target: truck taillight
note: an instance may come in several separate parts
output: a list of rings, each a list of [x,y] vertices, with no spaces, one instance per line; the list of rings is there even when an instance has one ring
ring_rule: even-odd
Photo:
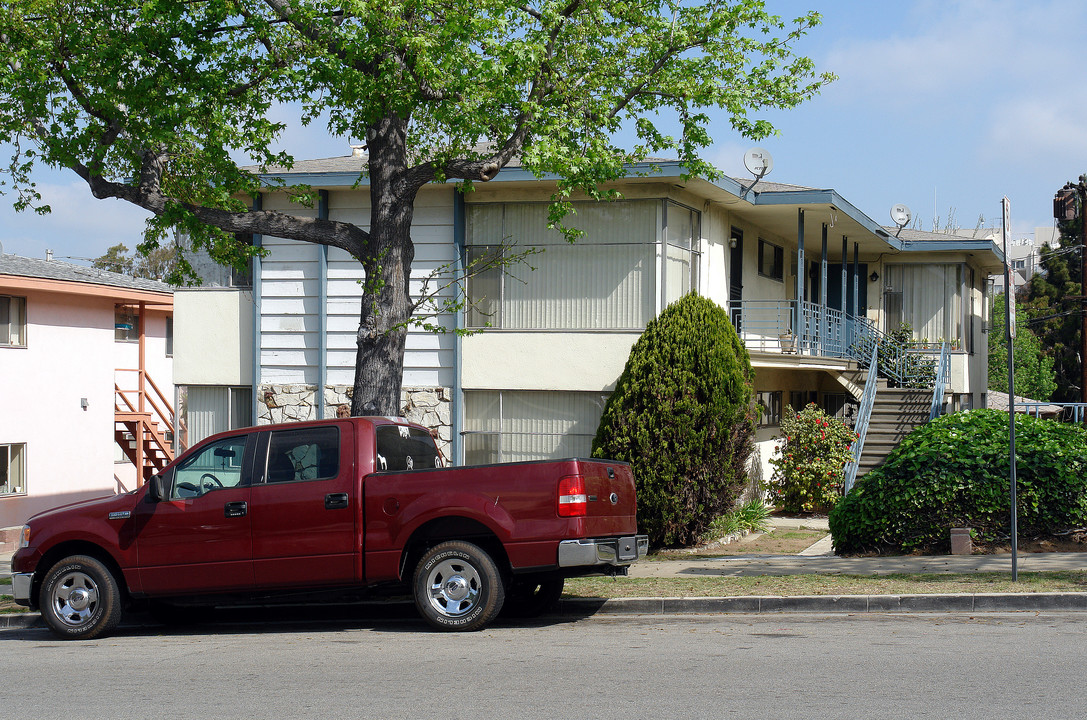
[[[558,489],[558,515],[564,517],[586,516],[587,512],[587,498],[584,479],[581,475],[572,475],[560,478]]]

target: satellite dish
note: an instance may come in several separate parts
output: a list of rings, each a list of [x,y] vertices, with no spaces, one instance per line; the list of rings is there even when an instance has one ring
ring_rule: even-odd
[[[773,170],[773,159],[769,151],[759,147],[755,147],[748,150],[744,155],[744,163],[747,170],[756,176],[756,181],[769,173]]]
[[[891,217],[895,224],[900,229],[906,226],[911,221],[911,210],[904,204],[899,203],[894,205],[891,209],[890,213]]]
[[[744,155],[744,162],[746,169],[755,176],[755,180],[746,188],[742,191],[741,198],[746,197],[747,193],[767,174],[773,170],[773,159],[770,153],[762,148],[756,147],[748,150]]]

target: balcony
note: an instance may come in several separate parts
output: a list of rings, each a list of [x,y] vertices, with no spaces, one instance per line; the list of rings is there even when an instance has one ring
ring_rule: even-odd
[[[855,361],[861,367],[868,367],[874,346],[879,348],[879,373],[897,387],[932,387],[940,358],[947,364],[950,356],[940,348],[922,348],[913,343],[903,343],[878,329],[871,320],[807,301],[785,300],[751,300],[729,303],[730,318],[750,353],[771,353]]]

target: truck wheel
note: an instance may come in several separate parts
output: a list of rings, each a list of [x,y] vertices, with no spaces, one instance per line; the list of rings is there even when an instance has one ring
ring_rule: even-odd
[[[455,631],[473,631],[482,629],[496,617],[504,602],[504,588],[496,566],[488,554],[476,545],[461,541],[448,541],[440,544],[428,550],[417,565],[413,579],[413,590],[416,607],[425,620],[437,629]]]
[[[564,585],[564,578],[533,578],[519,578],[514,580],[507,596],[503,613],[510,617],[523,618],[537,617],[555,606],[561,596]]]
[[[115,578],[105,565],[91,556],[76,555],[62,559],[49,570],[42,584],[39,599],[41,615],[55,634],[66,639],[91,639],[109,632],[119,623],[121,616],[120,592]]]

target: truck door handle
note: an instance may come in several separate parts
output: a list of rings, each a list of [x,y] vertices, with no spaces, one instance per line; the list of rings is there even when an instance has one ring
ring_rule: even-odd
[[[348,507],[349,501],[347,493],[330,493],[325,496],[325,508],[330,510],[335,509],[340,509]]]
[[[233,518],[245,516],[247,513],[247,503],[244,501],[237,501],[233,502],[229,502],[224,505],[224,517],[229,518]]]

